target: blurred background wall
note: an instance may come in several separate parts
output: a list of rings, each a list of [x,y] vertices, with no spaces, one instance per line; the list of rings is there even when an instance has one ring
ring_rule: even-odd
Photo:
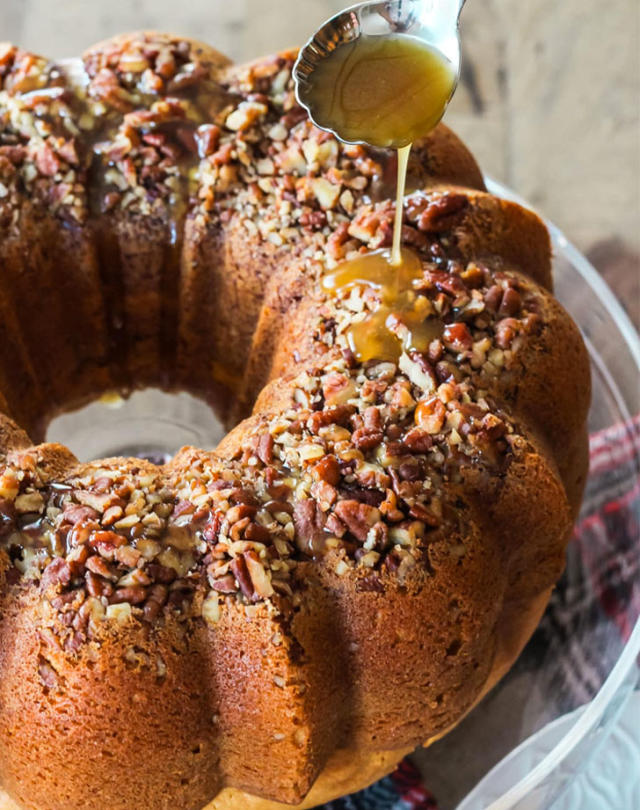
[[[487,173],[512,187],[559,225],[602,272],[639,325],[640,245],[640,4],[635,0],[468,0],[462,14],[463,80],[445,120],[464,138]],[[201,38],[239,61],[303,42],[319,23],[350,1],[332,0],[0,0],[0,38],[53,57],[79,54],[87,45],[116,33],[139,28],[167,30]]]

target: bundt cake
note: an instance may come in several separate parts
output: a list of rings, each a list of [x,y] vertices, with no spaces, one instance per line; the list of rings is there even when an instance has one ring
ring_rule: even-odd
[[[396,339],[397,357],[363,357],[354,350],[351,332],[380,306],[376,285],[339,282],[341,260],[390,245],[396,153],[345,144],[312,126],[294,98],[291,51],[238,68],[204,44],[151,32],[120,37],[90,49],[82,61],[55,63],[6,44],[0,47],[0,786],[19,808],[36,810],[181,810],[307,807],[359,788],[392,769],[402,755],[449,730],[507,670],[528,638],[560,573],[586,473],[586,420],[590,386],[587,356],[578,329],[551,294],[550,245],[546,227],[534,213],[486,193],[481,175],[467,148],[442,124],[413,148],[402,241],[420,257],[419,274],[411,280],[415,316],[432,327],[432,339],[422,352],[411,346],[401,317],[386,322]],[[189,391],[207,400],[231,431],[214,452],[185,447],[164,467],[133,457],[80,463],[63,445],[39,442],[51,417],[110,392],[149,387]]]

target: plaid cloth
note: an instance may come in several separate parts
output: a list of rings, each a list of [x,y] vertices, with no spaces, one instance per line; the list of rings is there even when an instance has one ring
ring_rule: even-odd
[[[545,707],[550,720],[591,700],[619,654],[620,643],[607,644],[611,622],[616,625],[623,641],[630,635],[632,628],[629,615],[640,615],[640,559],[637,549],[640,527],[640,414],[630,421],[593,434],[590,440],[590,472],[581,512],[568,553],[566,570],[554,593],[541,623],[514,668],[519,673],[538,670],[541,655],[554,665],[545,664],[543,692],[548,705],[549,695],[555,695],[556,704]],[[406,759],[398,767],[394,773],[359,793],[329,803],[316,810],[437,810],[438,806],[434,797],[423,785],[420,772]],[[598,650],[598,655],[589,655],[589,650]]]
[[[437,804],[431,793],[424,787],[420,773],[408,760],[404,760],[393,773],[366,789],[356,794],[326,804],[316,810],[437,810]]]

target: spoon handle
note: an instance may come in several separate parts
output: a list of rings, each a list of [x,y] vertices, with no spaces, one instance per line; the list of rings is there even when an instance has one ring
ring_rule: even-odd
[[[443,38],[455,31],[457,27],[460,14],[466,0],[409,0],[410,5],[416,9],[417,16],[425,27]],[[400,8],[406,0],[399,0]]]
[[[466,1],[467,0],[417,0],[417,3],[423,6],[429,13],[452,20],[453,19],[457,20]]]

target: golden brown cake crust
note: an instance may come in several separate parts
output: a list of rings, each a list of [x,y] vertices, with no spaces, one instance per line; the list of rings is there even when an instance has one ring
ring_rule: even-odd
[[[292,94],[292,51],[238,68],[201,43],[165,34],[140,32],[98,44],[78,64],[62,66],[11,47],[0,47],[0,342],[12,350],[0,355],[0,785],[24,810],[170,810],[306,808],[372,783],[414,747],[445,734],[510,667],[532,632],[559,574],[586,476],[587,354],[576,326],[552,296],[550,244],[545,226],[532,212],[488,194],[471,153],[442,125],[413,148],[402,239],[421,256],[414,306],[439,328],[427,352],[404,351],[397,362],[358,362],[346,335],[380,303],[376,291],[359,284],[329,296],[320,280],[346,258],[389,245],[394,209],[389,197],[396,165],[392,153],[341,144],[309,123]],[[138,459],[104,459],[81,465],[64,446],[39,442],[50,417],[107,392],[147,386],[188,390],[205,398],[233,429],[215,451],[186,448],[162,468]]]

